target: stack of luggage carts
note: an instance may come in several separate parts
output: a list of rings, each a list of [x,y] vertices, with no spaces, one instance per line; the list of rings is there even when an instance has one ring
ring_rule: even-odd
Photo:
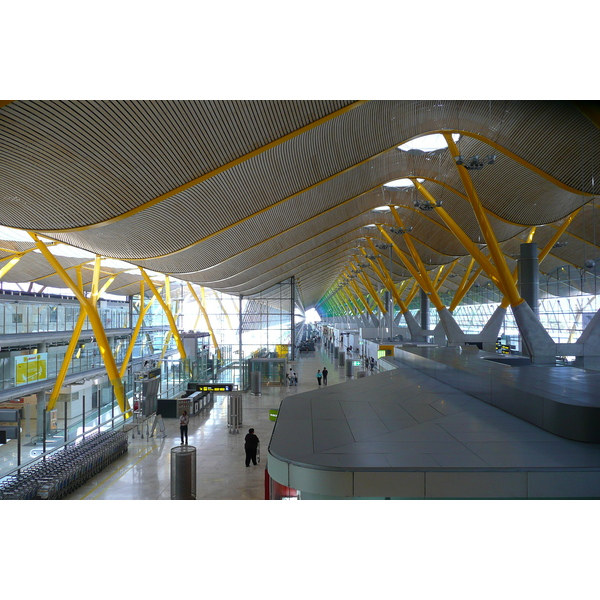
[[[115,430],[92,433],[80,442],[50,454],[31,465],[25,467],[17,474],[0,481],[0,500],[9,499],[23,500],[36,499],[59,499],[71,493],[91,477],[99,472],[109,464],[127,451],[128,447],[127,433]]]

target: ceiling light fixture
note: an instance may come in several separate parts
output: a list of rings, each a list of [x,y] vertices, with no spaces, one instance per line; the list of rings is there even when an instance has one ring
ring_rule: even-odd
[[[391,233],[403,235],[412,231],[413,227],[411,226],[405,229],[403,228],[397,228],[391,227],[390,230]]]
[[[461,155],[457,155],[455,159],[456,164],[464,167],[469,170],[479,170],[483,168],[486,164],[493,164],[496,160],[496,155],[489,155],[482,159],[477,155],[467,158],[466,158]]]
[[[437,207],[442,205],[442,201],[439,201],[435,204],[425,200],[415,199],[413,205],[417,208],[423,211],[428,211],[432,210]]]

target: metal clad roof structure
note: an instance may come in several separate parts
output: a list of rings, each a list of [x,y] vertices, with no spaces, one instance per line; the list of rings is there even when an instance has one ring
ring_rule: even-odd
[[[453,157],[447,148],[430,151],[398,149],[405,142],[433,133],[459,134],[458,149],[463,157],[496,155],[493,164],[471,172],[471,180],[512,270],[518,245],[535,225],[540,246],[548,241],[565,218],[582,208],[561,238],[569,244],[552,250],[542,271],[567,263],[582,269],[586,260],[598,256],[599,216],[593,200],[600,191],[600,130],[588,103],[562,101],[15,101],[0,106],[0,225],[33,231],[51,240],[233,294],[251,295],[266,290],[278,282],[295,275],[300,302],[308,308],[316,305],[344,272],[365,235],[365,226],[379,222],[388,228],[396,224],[390,213],[372,211],[381,205],[394,204],[407,227],[427,268],[469,259],[468,252],[434,211],[422,211],[413,205],[419,193],[412,187],[388,187],[389,181],[417,177],[471,240],[483,248],[484,240]],[[33,254],[10,271],[10,281],[27,281],[41,276]],[[28,248],[26,243],[0,242],[0,259]],[[411,275],[395,256],[390,267],[396,281]],[[455,290],[457,282],[447,279],[441,291]],[[397,245],[409,253],[399,235]]]

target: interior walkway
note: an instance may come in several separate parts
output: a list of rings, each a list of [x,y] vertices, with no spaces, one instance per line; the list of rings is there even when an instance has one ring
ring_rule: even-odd
[[[301,353],[298,360],[289,364],[298,375],[298,387],[263,386],[261,396],[254,396],[249,392],[243,394],[243,425],[238,434],[230,433],[227,424],[227,395],[215,395],[214,403],[190,419],[188,444],[197,448],[197,466],[196,492],[198,500],[263,500],[265,496],[265,475],[267,448],[275,423],[269,419],[269,409],[278,408],[282,398],[318,388],[316,372],[326,366],[329,372],[328,386],[346,381],[345,370],[318,346],[314,352]],[[166,437],[155,436],[149,439],[137,435],[132,439],[127,453],[66,498],[74,500],[170,500],[170,474],[171,448],[180,445],[179,424],[178,419],[165,419]],[[256,466],[245,467],[244,437],[251,426],[261,441],[262,461]]]

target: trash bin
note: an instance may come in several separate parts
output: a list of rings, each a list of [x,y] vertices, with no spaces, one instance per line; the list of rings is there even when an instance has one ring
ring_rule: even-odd
[[[345,364],[345,373],[346,377],[350,377],[350,379],[353,375],[353,361],[350,359],[348,359]]]
[[[171,500],[196,500],[196,448],[192,446],[182,445],[171,449]]]
[[[345,354],[343,351],[339,353],[339,358],[338,356],[339,362],[339,366],[342,367],[345,365]]]
[[[252,371],[251,374],[251,391],[252,395],[258,396],[262,394],[262,373],[259,371]]]

